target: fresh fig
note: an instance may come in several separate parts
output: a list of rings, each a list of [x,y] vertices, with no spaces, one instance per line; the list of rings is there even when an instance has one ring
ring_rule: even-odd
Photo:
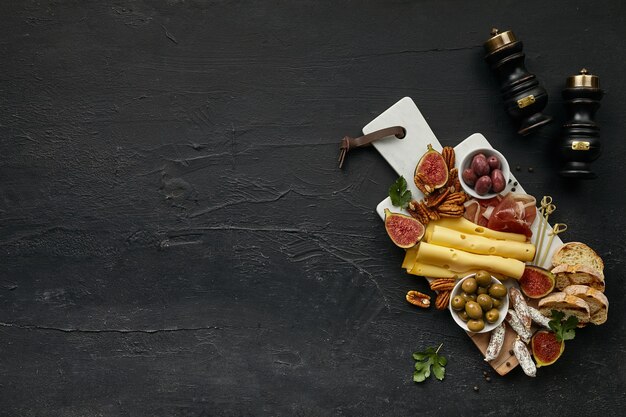
[[[553,291],[555,286],[555,277],[553,273],[548,270],[535,266],[526,266],[523,275],[518,281],[522,291],[527,297],[535,299],[541,298],[547,295]]]
[[[546,330],[540,330],[532,337],[531,344],[532,353],[536,363],[537,368],[550,365],[557,361],[564,351],[565,345],[563,341],[559,342],[556,337],[556,333]]]
[[[447,165],[442,155],[438,152],[429,144],[428,147],[428,151],[422,156],[417,165],[415,171],[415,180],[422,182],[427,190],[431,191],[445,186],[448,181],[448,177],[449,173]]]
[[[415,218],[398,213],[392,213],[389,209],[385,209],[385,227],[388,234],[392,241],[399,247],[407,249],[416,245],[422,238],[425,232],[425,227]]]

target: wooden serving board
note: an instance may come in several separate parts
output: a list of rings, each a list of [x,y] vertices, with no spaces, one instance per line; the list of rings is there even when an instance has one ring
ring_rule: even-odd
[[[407,181],[407,185],[415,199],[420,199],[424,196],[417,188],[412,181],[416,165],[430,143],[435,150],[441,151],[442,147],[423,116],[411,98],[404,97],[363,128],[363,133],[367,134],[383,128],[400,125],[406,129],[406,136],[402,139],[391,137],[382,139],[372,144],[398,174],[404,176]],[[517,334],[507,325],[505,336],[505,342],[499,357],[489,363],[499,375],[504,375],[517,366],[519,361],[510,353]],[[493,147],[481,133],[474,133],[455,147],[457,167],[464,156],[477,148]],[[490,337],[490,333],[467,333],[484,356]],[[385,207],[396,212],[400,211],[407,212],[392,205],[389,196],[377,205],[376,210],[383,221]],[[545,264],[540,266],[548,267],[553,254],[564,242],[556,235],[546,257]],[[511,181],[502,194],[508,193],[517,181],[511,171],[510,177]],[[539,214],[531,228],[535,237],[539,222]],[[517,285],[516,280],[511,279],[503,281],[508,287]],[[515,186],[516,192],[525,193],[523,186],[519,184]],[[549,233],[545,232],[544,245],[547,245]]]

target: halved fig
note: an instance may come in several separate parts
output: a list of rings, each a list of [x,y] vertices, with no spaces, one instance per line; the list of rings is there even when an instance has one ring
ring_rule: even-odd
[[[557,341],[555,333],[545,330],[540,330],[532,337],[531,344],[532,353],[538,367],[550,365],[557,361],[564,351],[565,343]]]
[[[429,193],[446,185],[448,181],[449,170],[444,158],[440,153],[432,148],[431,143],[428,146],[428,151],[422,156],[417,165],[415,170],[414,179],[416,183],[420,182]]]
[[[425,232],[425,227],[415,218],[398,213],[392,213],[389,209],[385,209],[385,227],[388,234],[392,241],[399,247],[407,249],[416,245],[422,238]]]
[[[552,292],[555,286],[555,277],[553,273],[543,268],[535,266],[526,266],[523,274],[519,281],[520,288],[527,297],[535,299],[542,298]]]

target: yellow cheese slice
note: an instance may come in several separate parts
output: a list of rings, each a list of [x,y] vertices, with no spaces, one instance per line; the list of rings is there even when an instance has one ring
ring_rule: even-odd
[[[415,246],[407,250],[402,264],[402,268],[409,270],[413,267],[417,254],[417,246]]]
[[[436,225],[434,225],[426,242],[441,246],[458,249],[477,254],[488,255],[494,255],[526,261],[532,261],[535,255],[535,245],[516,241],[490,239],[482,236],[474,235]]]
[[[448,269],[437,266],[431,265],[415,262],[410,270],[406,270],[409,274],[422,276],[426,277],[437,278],[458,278],[462,276],[466,276],[455,272],[453,272]]]
[[[518,260],[491,255],[479,255],[456,249],[445,247],[424,242],[421,242],[418,248],[417,262],[441,267],[454,272],[462,272],[470,270],[481,269],[498,273],[517,279],[521,278],[524,272],[525,267],[525,263]]]
[[[430,222],[427,228],[425,236],[427,237],[430,229],[431,234],[434,226],[440,226],[466,233],[481,236],[488,238],[502,240],[509,240],[521,242],[526,242],[526,236],[522,234],[495,231],[476,224],[462,217],[457,218],[442,218],[434,222]]]

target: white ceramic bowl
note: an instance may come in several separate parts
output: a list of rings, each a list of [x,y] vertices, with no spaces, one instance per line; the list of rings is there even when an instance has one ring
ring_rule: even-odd
[[[500,168],[503,174],[505,183],[505,188],[502,192],[507,189],[508,182],[510,177],[510,167],[505,157],[498,151],[492,148],[480,148],[472,151],[465,155],[461,161],[459,167],[459,177],[461,185],[465,192],[478,199],[487,199],[495,197],[498,193],[491,192],[484,195],[480,195],[475,191],[473,186],[470,186],[464,182],[462,174],[465,169],[469,168],[475,155],[482,153],[488,158],[494,154],[500,160],[501,168]]]
[[[475,274],[470,274],[457,282],[450,295],[449,309],[455,322],[463,329],[469,332],[467,325],[458,315],[456,311],[452,307],[452,299],[463,292],[461,286],[464,281],[469,278],[475,277]],[[502,300],[502,303],[499,309],[499,320],[493,323],[487,323],[485,320],[485,326],[483,330],[477,333],[484,333],[489,332],[502,323],[504,320],[509,307],[508,288],[507,289],[507,293]],[[497,284],[502,284],[502,282],[492,276],[491,279],[492,284],[499,283]]]

